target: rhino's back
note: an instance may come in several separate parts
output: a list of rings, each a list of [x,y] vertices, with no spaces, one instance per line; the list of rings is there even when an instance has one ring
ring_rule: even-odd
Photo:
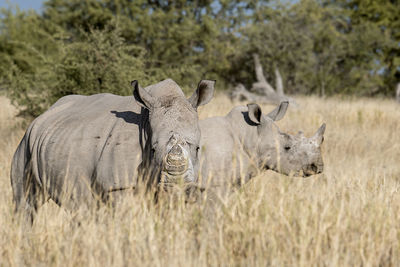
[[[35,177],[51,191],[66,191],[69,187],[82,192],[90,192],[84,189],[95,185],[100,189],[105,190],[134,185],[134,179],[136,168],[141,160],[141,151],[139,141],[139,130],[142,120],[140,108],[134,101],[132,97],[125,97],[108,94],[99,94],[90,96],[68,96],[60,99],[46,112],[35,120],[31,125],[26,136],[31,156],[32,170]]]

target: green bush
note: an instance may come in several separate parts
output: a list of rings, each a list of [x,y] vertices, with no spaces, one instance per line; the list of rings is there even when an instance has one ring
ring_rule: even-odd
[[[140,81],[143,85],[150,82],[145,72],[144,57],[144,50],[138,46],[126,44],[118,29],[113,29],[109,28],[101,31],[94,30],[84,34],[84,39],[80,41],[68,43],[66,40],[61,46],[63,55],[60,60],[55,69],[55,74],[57,77],[57,83],[51,91],[53,98],[58,98],[65,95],[72,94],[93,94],[103,92],[125,95],[131,94],[132,90],[129,85],[130,81],[135,79]]]
[[[1,56],[4,60],[2,64],[3,72],[2,83],[8,88],[7,92],[13,103],[20,107],[22,114],[33,116],[38,116],[62,96],[73,94],[81,94],[86,95],[105,92],[123,95],[131,95],[130,80],[138,79],[143,85],[151,82],[146,73],[143,59],[145,51],[140,47],[133,45],[128,45],[121,36],[120,31],[110,25],[105,30],[92,30],[88,32],[83,32],[81,40],[75,41],[64,32],[59,32],[56,39],[46,32],[39,32],[40,36],[30,37],[34,40],[40,39],[46,43],[52,43],[50,47],[40,48],[40,42],[36,45],[26,40],[8,41],[3,40]],[[25,26],[35,29],[40,21],[33,20],[33,24]]]

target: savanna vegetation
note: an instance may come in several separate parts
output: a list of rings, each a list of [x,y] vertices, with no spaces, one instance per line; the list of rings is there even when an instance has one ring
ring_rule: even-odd
[[[393,100],[395,86],[400,80],[400,0],[304,0],[296,1],[204,0],[200,1],[128,0],[46,0],[41,12],[2,7],[0,17],[0,95],[0,128],[0,266],[228,266],[396,266],[400,260],[400,105]],[[248,87],[255,81],[253,53],[258,53],[268,80],[273,85],[275,67],[281,72],[286,93],[294,96],[299,108],[290,108],[285,118],[277,123],[283,131],[295,134],[301,129],[309,137],[324,121],[327,125],[322,150],[325,166],[323,174],[307,178],[289,177],[270,171],[262,172],[221,202],[221,206],[211,216],[204,203],[186,204],[183,194],[161,195],[157,204],[151,194],[130,194],[116,207],[104,207],[68,212],[51,201],[40,208],[32,228],[22,227],[18,215],[14,214],[9,174],[11,158],[26,129],[26,116],[37,117],[60,97],[70,94],[88,94],[107,92],[124,95],[131,94],[130,81],[137,78],[143,86],[171,77],[186,90],[194,88],[201,78],[216,79],[219,92],[211,103],[199,109],[200,118],[223,115],[236,105],[246,103],[230,102],[225,93],[241,82]],[[272,110],[272,106],[263,105],[263,111]]]
[[[114,208],[104,206],[97,209],[68,212],[50,201],[40,208],[32,229],[21,227],[20,222],[13,212],[12,195],[9,176],[11,158],[26,128],[15,117],[17,112],[4,97],[0,99],[0,265],[5,266],[174,266],[269,266],[396,266],[400,259],[400,137],[400,111],[395,101],[370,99],[348,100],[338,98],[296,97],[301,109],[290,109],[284,119],[278,122],[281,130],[294,134],[303,129],[306,136],[311,136],[322,122],[327,122],[323,152],[325,167],[323,174],[307,178],[289,177],[271,171],[263,172],[224,201],[222,207],[215,212],[210,220],[204,205],[185,204],[182,196],[170,201],[170,195],[164,195],[156,205],[151,194],[132,194]],[[219,95],[200,110],[200,118],[226,114],[234,104],[227,97]],[[272,110],[274,106],[262,106],[265,111]]]
[[[386,96],[393,97],[396,83],[400,81],[400,2],[396,0],[317,0],[286,1],[210,0],[201,1],[123,0],[49,0],[44,2],[42,12],[20,11],[12,7],[2,8],[0,18],[0,87],[25,114],[37,116],[60,97],[69,94],[90,94],[98,92],[129,94],[129,80],[137,79],[144,85],[170,77],[185,88],[194,87],[201,78],[216,79],[220,90],[229,90],[238,82],[249,85],[255,81],[252,54],[257,52],[270,82],[274,81],[274,69],[278,68],[283,78],[285,91],[290,94],[317,94],[322,95],[347,94],[361,96]]]

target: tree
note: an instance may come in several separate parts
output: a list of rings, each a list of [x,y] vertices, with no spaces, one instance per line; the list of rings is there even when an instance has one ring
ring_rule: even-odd
[[[132,93],[128,82],[134,79],[140,80],[144,85],[154,81],[146,74],[144,66],[144,50],[134,45],[128,45],[120,35],[119,29],[112,25],[108,26],[103,30],[92,30],[88,32],[83,32],[80,40],[75,41],[63,29],[51,24],[48,20],[44,20],[34,13],[26,14],[17,14],[7,13],[4,19],[7,23],[3,23],[0,45],[0,67],[2,71],[1,84],[8,89],[8,94],[12,101],[21,108],[21,113],[36,117],[62,96],[70,94],[91,94],[105,92],[127,95]],[[49,33],[49,28],[53,34]],[[53,33],[57,30],[57,34]]]
[[[50,0],[45,3],[44,18],[53,22],[72,34],[76,38],[80,38],[82,32],[77,29],[87,31],[91,28],[98,29],[103,29],[110,21],[115,20],[121,29],[121,35],[128,44],[134,44],[144,48],[146,52],[146,60],[145,67],[147,72],[153,77],[161,78],[170,77],[186,87],[196,85],[197,81],[205,77],[222,80],[223,74],[230,65],[229,58],[236,52],[233,46],[235,37],[229,31],[241,21],[232,22],[231,17],[238,14],[238,2],[232,1],[213,1],[209,0],[201,1],[164,1],[160,0],[138,1],[122,0],[118,1],[108,0],[89,0],[85,1],[75,0]]]
[[[400,48],[399,1],[345,0],[301,0],[290,4],[276,0],[202,0],[176,1],[154,0],[47,0],[42,14],[3,9],[0,18],[0,87],[7,90],[15,103],[34,116],[38,115],[59,97],[72,93],[88,94],[107,91],[127,95],[124,84],[130,80],[140,78],[144,83],[158,81],[168,77],[175,80],[186,89],[194,87],[200,78],[217,79],[219,89],[230,89],[240,82],[249,89],[256,80],[252,54],[257,53],[264,70],[266,82],[271,84],[278,78],[275,70],[279,69],[286,93],[330,95],[336,94],[375,95],[393,95],[393,89],[400,78]]]
[[[252,73],[252,66],[245,63],[250,61],[251,54],[255,52],[259,54],[262,64],[267,67],[266,73],[274,74],[274,69],[278,67],[282,74],[287,93],[317,93],[321,95],[344,94],[370,95],[384,92],[385,81],[380,74],[382,68],[379,48],[389,47],[390,42],[383,32],[373,25],[367,24],[353,26],[350,22],[348,11],[340,5],[331,3],[327,4],[309,0],[302,0],[292,5],[284,6],[279,4],[273,8],[266,6],[253,14],[253,23],[246,24],[241,30],[244,42],[244,53],[238,66],[247,70],[238,73],[243,73],[240,79],[249,85],[252,81],[248,73]],[[271,82],[275,78],[271,75],[267,78]]]
[[[375,66],[371,69],[371,73],[375,76],[374,79],[379,81],[377,83],[378,87],[371,91],[372,94],[380,94],[393,95],[393,89],[400,80],[400,12],[400,1],[396,0],[331,0],[329,1],[324,1],[324,5],[339,6],[347,16],[348,28],[347,35],[354,36],[353,43],[353,49],[357,51],[361,46],[365,50],[370,47],[369,55],[373,54]],[[359,43],[361,37],[364,43]],[[360,56],[365,56],[363,52]]]

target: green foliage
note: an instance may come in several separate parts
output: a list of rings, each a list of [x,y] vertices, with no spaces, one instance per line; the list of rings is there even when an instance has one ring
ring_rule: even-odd
[[[134,45],[127,45],[117,29],[106,29],[101,31],[93,30],[88,33],[84,33],[84,39],[80,41],[70,43],[66,42],[62,45],[62,57],[59,64],[55,67],[55,72],[58,82],[52,91],[52,97],[58,98],[68,94],[93,94],[101,92],[107,92],[117,94],[127,95],[131,94],[132,90],[129,85],[129,81],[136,79],[145,84],[149,83],[148,77],[145,73],[143,59],[144,53],[143,49]]]
[[[373,77],[374,80],[379,80],[379,88],[377,88],[371,93],[380,93],[392,95],[394,91],[395,84],[400,82],[400,1],[396,0],[341,0],[337,1],[333,1],[330,4],[340,5],[347,13],[349,18],[349,24],[352,26],[349,35],[357,35],[364,38],[365,43],[359,44],[356,49],[362,46],[371,48],[376,62],[381,73],[377,77]]]
[[[384,78],[381,74],[384,59],[382,53],[384,47],[389,47],[393,41],[375,23],[367,22],[357,25],[353,24],[349,16],[349,12],[334,1],[327,5],[323,5],[315,1],[303,0],[287,8],[265,9],[254,15],[255,22],[242,29],[242,33],[248,39],[244,61],[251,61],[250,55],[255,52],[260,54],[266,73],[272,74],[277,66],[284,77],[286,92],[295,93],[342,94],[371,95],[377,93],[387,93]],[[247,72],[251,72],[251,64]],[[394,88],[393,82],[390,86]]]
[[[64,32],[52,35],[44,31],[36,31],[42,22],[36,15],[23,17],[23,27],[19,29],[18,34],[14,35],[11,27],[9,33],[12,38],[4,39],[1,43],[0,54],[3,64],[1,64],[3,76],[1,82],[9,88],[8,93],[13,102],[19,106],[26,115],[35,116],[40,114],[61,97],[70,94],[92,94],[104,92],[126,95],[131,93],[129,81],[136,79],[145,84],[153,82],[144,71],[143,49],[134,45],[128,45],[120,35],[120,31],[110,26],[101,31],[95,30],[82,34],[82,40],[72,42],[70,37]],[[36,43],[30,42],[29,38],[38,42]]]
[[[3,10],[3,21],[1,29],[0,42],[0,70],[1,72],[0,83],[7,91],[14,103],[18,105],[28,113],[32,115],[38,115],[42,110],[48,106],[48,88],[53,87],[56,82],[56,78],[52,73],[54,72],[53,68],[59,56],[59,49],[56,40],[45,30],[46,26],[42,19],[36,14],[31,12],[27,13],[18,12],[14,15],[9,11]]]
[[[103,29],[111,20],[116,20],[123,36],[127,43],[138,45],[146,50],[146,70],[150,76],[160,79],[170,77],[185,87],[194,87],[200,79],[207,75],[208,78],[220,78],[218,71],[224,72],[229,66],[229,55],[234,54],[234,49],[226,43],[232,39],[231,35],[221,32],[227,25],[226,13],[233,8],[230,3],[225,5],[218,13],[211,7],[212,1],[164,1],[92,0],[83,1],[77,0],[66,1],[62,0],[51,0],[46,2],[44,16],[65,29],[76,37],[81,35],[78,29],[87,31],[91,28]]]
[[[60,97],[69,94],[90,94],[102,92],[121,94],[130,94],[129,80],[138,79],[143,86],[169,77],[178,82],[184,89],[193,88],[201,78],[218,79],[218,88],[229,89],[239,82],[249,85],[255,80],[252,53],[259,53],[266,77],[273,83],[275,67],[279,69],[283,77],[286,93],[319,94],[392,95],[395,84],[400,81],[400,24],[399,1],[323,0],[302,0],[290,5],[286,2],[263,0],[258,1],[242,0],[197,1],[129,0],[48,0],[44,5],[43,14],[3,9],[0,18],[0,88],[6,89],[15,104],[28,114],[36,116],[46,109]]]

